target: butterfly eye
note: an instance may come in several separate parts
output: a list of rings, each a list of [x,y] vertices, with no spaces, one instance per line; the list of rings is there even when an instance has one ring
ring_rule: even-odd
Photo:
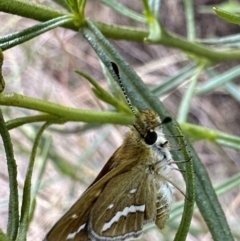
[[[146,136],[144,138],[145,143],[149,145],[151,145],[155,143],[157,139],[157,133],[154,131],[150,131],[152,130],[148,131]]]

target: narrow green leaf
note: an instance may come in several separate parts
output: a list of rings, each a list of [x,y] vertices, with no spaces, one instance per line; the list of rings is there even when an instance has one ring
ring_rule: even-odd
[[[100,0],[101,2],[107,6],[108,6],[117,12],[131,19],[141,22],[145,23],[147,22],[144,16],[128,8],[124,5],[119,2],[120,1],[112,0]]]
[[[214,63],[217,62],[223,62],[233,60],[240,60],[240,51],[236,50],[222,51],[213,50],[202,45],[194,43],[190,43],[185,39],[170,32],[167,32],[162,29],[164,33],[164,37],[157,42],[152,42],[152,44],[161,44],[170,47],[176,48],[186,52],[191,53],[209,61]],[[54,9],[48,8],[43,6],[39,4],[34,4],[27,1],[23,1],[17,0],[12,1],[0,0],[0,11],[25,17],[37,20],[38,21],[46,21],[63,15],[63,13]],[[135,28],[110,25],[100,22],[95,22],[96,25],[106,37],[113,39],[122,40],[127,40],[131,41],[142,42],[147,37],[149,33],[144,29],[137,29]],[[79,26],[72,22],[65,24],[63,27],[78,31]]]
[[[184,0],[184,3],[185,11],[184,11],[186,16],[187,30],[187,34],[188,40],[192,42],[193,41],[195,40],[195,21],[194,16],[193,1],[191,0]]]
[[[240,90],[239,86],[233,83],[226,83],[224,86],[224,87],[229,94],[238,101],[240,102]]]
[[[221,8],[219,9],[224,10],[230,12],[237,13],[239,12],[240,4],[236,1],[225,1],[221,2],[218,3],[216,2],[213,4],[201,5],[198,10],[199,10],[199,13],[206,14],[214,14],[213,8]]]
[[[174,90],[183,83],[191,76],[196,72],[196,64],[193,65],[191,64],[182,69],[175,75],[168,78],[160,85],[152,89],[152,93],[160,97],[164,95],[169,93]]]
[[[179,122],[184,122],[187,120],[188,114],[190,108],[191,102],[191,100],[194,95],[195,87],[197,83],[199,77],[205,66],[204,64],[200,64],[196,72],[192,77],[190,81],[191,81],[189,86],[181,101],[178,113],[178,117],[177,118]]]
[[[228,45],[232,44],[239,43],[240,39],[240,34],[233,34],[235,35],[231,35],[223,37],[214,38],[202,39],[198,39],[197,42],[205,44],[214,45],[225,45],[230,44]]]
[[[223,195],[232,190],[239,187],[240,183],[240,174],[238,173],[233,176],[215,186],[214,189],[218,196],[219,196]],[[181,200],[174,204],[172,210],[171,215],[168,221],[170,223],[172,222],[181,215],[183,211],[183,207],[184,203],[183,200]]]
[[[35,182],[33,186],[32,193],[31,203],[30,207],[29,216],[29,223],[31,222],[33,217],[34,217],[34,213],[36,206],[36,197],[39,190],[43,175],[45,171],[47,162],[48,160],[50,150],[52,142],[52,139],[48,137],[49,138],[44,138],[43,150],[40,157],[39,156],[40,164],[38,170],[38,174]]]
[[[61,6],[67,10],[70,11],[70,9],[67,3],[66,4],[66,0],[51,0]]]
[[[184,160],[186,160],[186,163],[185,168],[186,172],[184,176],[184,178],[186,182],[187,189],[186,191],[187,199],[184,204],[184,209],[180,225],[178,230],[175,236],[175,241],[185,241],[188,234],[191,223],[193,213],[194,209],[195,197],[195,185],[194,174],[192,158],[191,158],[186,146],[183,135],[179,126],[177,126],[176,129],[177,132],[180,137],[178,138],[179,140],[179,146],[183,147],[182,148],[182,151],[184,155]]]
[[[235,84],[231,82],[228,82],[221,86],[221,87],[225,88],[226,91],[234,98],[238,101],[240,101],[240,97],[239,92],[240,94],[240,88]],[[214,78],[218,76],[219,74],[219,73],[211,68],[207,68],[205,72],[210,78]]]
[[[220,195],[224,194],[229,191],[235,188],[239,187],[240,183],[240,173],[238,173],[233,176],[229,178],[225,181],[219,184],[215,187],[216,191],[217,194]]]
[[[149,27],[149,35],[143,40],[147,43],[156,42],[161,40],[162,31],[161,26],[158,19],[156,17],[152,11],[151,6],[150,8],[149,1],[147,0],[142,0],[144,8],[144,13],[146,17]]]
[[[78,6],[79,12],[82,16],[83,18],[84,16],[85,9],[87,1],[88,0],[79,0],[78,2]]]
[[[152,13],[155,17],[157,19],[159,19],[159,15],[160,11],[161,0],[150,0],[149,3],[149,8]]]
[[[216,12],[219,17],[231,23],[238,24],[240,24],[240,15],[238,14],[228,12],[219,8],[213,7],[213,10]]]
[[[208,81],[206,84],[204,84],[196,89],[195,94],[199,95],[204,94],[211,91],[216,88],[221,86],[226,83],[231,81],[235,78],[239,76],[240,76],[240,69],[239,65],[238,65],[225,72],[218,75],[209,80]]]
[[[27,234],[29,223],[29,218],[31,203],[31,182],[34,164],[38,146],[39,142],[44,131],[51,123],[47,122],[42,126],[37,134],[32,150],[27,172],[24,184],[23,195],[20,223],[18,235],[17,240],[20,241],[26,241]]]
[[[102,62],[100,60],[100,64],[105,78],[108,84],[108,86],[113,96],[118,100],[124,103],[126,103],[126,100],[122,91],[120,87],[113,78],[109,71],[108,70]],[[129,111],[129,108],[128,109]]]
[[[7,234],[10,240],[15,240],[15,239],[17,235],[19,224],[19,217],[18,196],[18,192],[17,171],[17,166],[14,157],[13,147],[11,142],[11,138],[6,126],[3,115],[1,109],[0,110],[0,132],[3,142],[3,143],[5,149],[7,162],[9,179],[9,190],[10,188],[9,202],[8,219]]]
[[[218,144],[233,148],[233,149],[240,150],[240,137],[228,134],[215,130],[214,130],[200,126],[187,123],[181,123],[181,129],[182,127],[184,133],[190,137],[195,138],[192,140],[206,140],[214,142]]]
[[[5,50],[13,47],[27,41],[40,35],[52,29],[62,25],[73,21],[71,14],[66,16],[63,16],[38,24],[34,26],[19,32],[14,33],[0,38],[0,48],[2,48],[2,50]]]
[[[78,1],[76,0],[66,0],[66,2],[74,15],[78,15],[79,14],[79,10]]]
[[[142,110],[148,108],[155,110],[161,117],[171,116],[162,104],[149,90],[129,65],[109,43],[90,21],[87,21],[88,26],[81,29],[83,35],[96,52],[102,61],[112,74],[117,82],[117,77],[112,69],[110,62],[111,61],[115,62],[119,68],[122,81],[127,94],[135,106]],[[191,146],[189,142],[187,146],[191,154],[194,166],[194,170],[196,173],[196,198],[197,204],[205,220],[214,239],[220,241],[232,241],[233,239],[223,211],[215,193],[208,175],[205,168],[199,159],[195,151]],[[173,118],[172,125],[166,125],[169,134],[174,135],[176,130],[173,126],[177,124]],[[182,160],[182,155],[176,153],[173,158]],[[178,144],[174,140],[173,143]],[[216,217],[218,217],[216,221]]]

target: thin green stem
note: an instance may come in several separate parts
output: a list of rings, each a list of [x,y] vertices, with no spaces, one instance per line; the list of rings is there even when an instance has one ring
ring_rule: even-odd
[[[149,22],[149,20],[152,16],[151,11],[149,7],[148,0],[142,0],[144,8],[144,13],[148,20]]]
[[[60,6],[66,9],[66,10],[70,11],[70,9],[68,5],[65,0],[51,0]]]
[[[67,121],[79,121],[93,123],[107,123],[120,124],[125,125],[133,123],[134,118],[132,115],[128,115],[124,113],[105,112],[101,111],[81,110],[73,108],[67,107],[62,106],[54,103],[30,97],[25,96],[18,94],[13,93],[9,94],[0,94],[0,105],[13,106],[35,110],[50,114],[58,117],[58,121],[55,123],[63,123]]]
[[[180,70],[177,74],[168,78],[161,84],[153,89],[152,90],[152,91],[155,95],[160,97],[173,91],[179,86],[185,82],[195,73],[197,68],[196,64],[189,64],[189,65]]]
[[[205,66],[204,64],[201,64],[198,68],[195,74],[192,76],[190,85],[182,99],[180,105],[178,113],[178,122],[184,122],[188,119],[187,118],[191,103],[191,100],[194,95],[195,87],[197,83],[199,77]]]
[[[100,0],[104,5],[108,6],[117,12],[124,16],[140,22],[145,23],[147,22],[145,17],[143,15],[136,12],[128,8],[124,5],[118,1],[114,0],[108,1],[110,0]]]
[[[206,140],[214,142],[218,144],[233,148],[233,149],[240,150],[240,137],[228,134],[215,130],[214,130],[200,126],[187,123],[184,122],[180,124],[183,131],[183,132],[194,140]]]
[[[20,241],[26,241],[27,232],[29,224],[29,215],[31,204],[31,182],[33,170],[35,159],[37,152],[38,145],[44,131],[51,123],[47,122],[42,126],[38,132],[34,142],[33,148],[32,150],[30,159],[26,176],[24,184],[23,193],[23,199],[22,203],[21,214],[19,230],[17,240]]]
[[[0,47],[3,51],[4,50],[11,48],[27,41],[36,37],[50,30],[67,23],[71,23],[73,20],[73,16],[71,15],[65,15],[67,16],[63,16],[55,18],[51,20],[49,20],[43,23],[40,23],[32,27],[23,30],[0,38]]]
[[[195,26],[194,13],[193,4],[192,0],[184,0],[185,10],[186,19],[187,27],[187,33],[188,39],[191,43],[192,42],[195,40]]]
[[[158,39],[152,44],[161,44],[165,46],[180,49],[185,52],[194,56],[199,59],[204,59],[210,63],[221,62],[240,59],[240,51],[235,50],[233,51],[216,51],[199,44],[193,43],[188,41],[184,38],[169,32],[163,31],[160,39]],[[57,17],[65,15],[58,11],[43,6],[39,4],[33,4],[28,2],[17,0],[12,1],[4,0],[0,0],[0,11],[1,11],[33,19],[40,21],[46,21]],[[119,40],[124,40],[140,42],[144,42],[144,39],[149,36],[149,31],[142,29],[130,28],[128,27],[108,25],[103,23],[95,22],[94,23],[104,35],[108,38]],[[78,31],[79,27],[74,24],[73,22],[63,25],[63,27]]]
[[[182,152],[186,161],[185,166],[186,174],[185,172],[184,177],[186,184],[186,190],[187,190],[186,194],[188,199],[185,201],[184,206],[184,210],[179,228],[175,236],[175,241],[185,241],[188,234],[191,223],[193,213],[194,209],[195,197],[195,184],[194,175],[193,164],[192,159],[189,154],[190,154],[185,143],[183,135],[179,126],[176,127],[177,132],[180,137],[179,138],[178,137],[180,146],[182,146]]]
[[[44,115],[39,115],[23,117],[10,120],[6,122],[7,129],[10,130],[16,128],[25,124],[31,123],[51,121],[51,122],[58,123],[59,121],[59,117],[51,115],[45,114],[46,115],[42,114]]]
[[[33,217],[34,217],[35,206],[37,193],[38,193],[43,176],[46,168],[47,162],[49,159],[49,154],[51,150],[52,144],[52,138],[50,137],[51,138],[47,137],[49,138],[45,138],[43,149],[43,150],[40,157],[39,156],[40,162],[38,168],[38,174],[33,187],[32,190],[32,195],[30,208],[29,215],[29,222],[31,222],[32,218]]]
[[[10,191],[9,202],[9,209],[8,220],[7,233],[10,240],[15,240],[15,239],[17,235],[19,224],[19,217],[18,196],[18,192],[17,171],[17,167],[16,162],[14,156],[13,147],[11,142],[11,138],[6,126],[3,115],[1,109],[0,110],[0,133],[2,137],[3,143],[5,149],[7,162],[9,179],[9,187]]]

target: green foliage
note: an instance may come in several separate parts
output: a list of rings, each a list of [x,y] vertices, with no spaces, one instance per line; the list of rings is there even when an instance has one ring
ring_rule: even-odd
[[[231,23],[238,24],[239,26],[240,22],[240,15],[238,14],[236,14],[229,12],[226,11],[218,8],[213,8],[214,10],[218,15],[218,16],[227,21]]]
[[[141,29],[117,25],[110,25],[105,23],[87,19],[85,15],[86,0],[80,0],[54,1],[68,10],[67,14],[41,5],[19,0],[12,1],[0,0],[0,11],[41,21],[34,26],[21,31],[0,37],[0,50],[5,51],[41,35],[57,27],[61,27],[80,32],[96,53],[103,66],[103,71],[110,84],[112,80],[118,81],[110,63],[115,62],[119,68],[124,87],[131,101],[139,110],[149,108],[153,109],[161,116],[172,116],[158,99],[178,88],[187,78],[191,78],[191,83],[187,89],[181,101],[178,117],[179,125],[174,118],[172,124],[166,127],[167,134],[174,136],[177,132],[180,136],[173,139],[172,143],[183,147],[181,152],[174,155],[175,159],[192,160],[185,164],[178,163],[180,169],[185,168],[184,176],[187,188],[187,201],[185,202],[183,216],[174,240],[185,240],[190,228],[195,197],[198,207],[214,240],[221,241],[230,241],[234,239],[223,211],[217,197],[218,193],[213,187],[207,171],[189,141],[182,138],[182,131],[192,141],[205,140],[221,146],[226,146],[233,149],[239,150],[240,138],[230,134],[191,124],[187,122],[192,100],[198,95],[203,95],[220,87],[226,91],[239,102],[238,87],[232,81],[240,75],[239,65],[222,73],[214,72],[209,68],[221,63],[240,59],[240,49],[220,51],[211,48],[206,45],[217,44],[224,48],[226,44],[239,44],[239,38],[230,36],[226,39],[195,40],[195,24],[193,20],[194,14],[192,1],[185,1],[185,11],[187,23],[187,37],[183,38],[167,30],[161,22],[159,14],[160,1],[142,1],[143,9],[143,14],[137,13],[116,1],[110,1],[102,0],[101,2],[113,10],[137,22],[145,23],[146,27]],[[102,101],[116,111],[100,111],[72,108],[44,100],[35,98],[17,93],[8,93],[5,89],[5,83],[0,72],[0,104],[5,113],[9,107],[19,107],[25,110],[38,111],[42,114],[14,118],[6,121],[1,110],[0,123],[0,130],[4,145],[8,169],[10,191],[8,225],[6,234],[0,230],[0,240],[26,240],[29,226],[37,206],[36,198],[46,166],[48,154],[54,160],[54,164],[61,173],[74,179],[79,180],[76,172],[77,166],[68,163],[56,152],[49,152],[49,142],[47,145],[43,160],[41,164],[37,182],[32,186],[32,176],[38,148],[41,144],[40,139],[44,137],[44,131],[50,125],[67,123],[72,121],[89,123],[81,129],[81,131],[95,128],[99,124],[107,123],[124,125],[131,124],[134,119],[126,104],[115,89],[112,95],[102,88],[95,79],[81,71],[75,71],[93,85],[93,92],[98,100]],[[179,72],[151,91],[146,86],[136,73],[109,42],[108,38],[113,39],[161,45],[177,49],[185,53],[190,63]],[[9,130],[25,125],[40,122],[44,122],[34,138],[32,149],[24,184],[23,198],[20,204],[21,210],[19,215],[19,198],[17,178],[17,167]],[[216,8],[213,10],[221,17],[230,22],[240,24],[239,16]],[[239,175],[222,183],[222,190],[226,192],[239,185]],[[181,202],[174,207],[174,217],[178,217],[182,214],[183,203]],[[198,81],[202,73],[207,73],[210,77],[205,84],[200,85]],[[103,141],[102,137],[85,152],[91,154]],[[0,52],[0,71],[2,66],[3,59],[2,52]]]

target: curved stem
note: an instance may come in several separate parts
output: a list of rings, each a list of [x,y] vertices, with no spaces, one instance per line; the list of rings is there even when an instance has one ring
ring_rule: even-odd
[[[209,62],[221,62],[240,59],[240,51],[226,51],[222,52],[213,50],[202,45],[196,43],[190,42],[186,39],[175,34],[162,29],[162,34],[161,39],[155,42],[152,42],[152,44],[161,44],[168,47],[176,48],[182,50],[198,59],[204,59]],[[40,21],[46,21],[66,14],[55,10],[44,6],[39,4],[34,4],[23,1],[17,0],[12,1],[4,0],[0,0],[0,11],[22,16]],[[94,22],[98,29],[108,38],[119,40],[125,40],[139,42],[143,42],[144,40],[149,34],[148,30],[142,29],[131,28],[123,26],[116,26],[104,24],[105,23]],[[73,22],[63,25],[63,27],[78,31],[79,27],[73,24],[75,23]]]

